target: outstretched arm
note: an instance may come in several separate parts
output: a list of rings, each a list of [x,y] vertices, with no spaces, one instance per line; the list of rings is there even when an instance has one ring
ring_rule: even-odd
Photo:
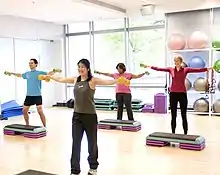
[[[165,68],[161,68],[153,66],[149,66],[149,68],[153,69],[153,70],[165,72],[170,72],[170,68],[169,67]]]
[[[9,75],[9,76],[13,75],[17,77],[20,77],[21,79],[22,75],[26,74],[24,73],[25,74],[17,73],[9,72],[5,71],[4,73],[5,75]]]
[[[100,78],[94,77],[93,80],[95,85],[113,85],[117,83],[119,81],[115,80],[105,80]]]
[[[76,82],[77,78],[78,77],[63,77],[49,76],[50,78],[51,79],[57,82],[62,83],[70,83],[74,84]]]
[[[187,67],[185,68],[187,73],[196,73],[205,72],[210,70],[213,68],[193,68]]]
[[[94,73],[95,73],[106,76],[113,78],[114,78],[114,74],[109,73],[105,73],[97,71],[94,71]]]
[[[169,67],[165,68],[161,68],[147,65],[141,64],[140,63],[140,67],[149,68],[150,68],[157,71],[170,72],[170,68]]]
[[[136,75],[132,74],[132,79],[137,79],[142,77],[147,73],[144,73]]]

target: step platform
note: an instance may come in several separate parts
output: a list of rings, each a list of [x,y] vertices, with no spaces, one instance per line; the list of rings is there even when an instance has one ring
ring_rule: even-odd
[[[170,146],[170,143],[177,143],[179,144],[179,148],[184,149],[201,151],[202,150],[205,148],[205,138],[201,136],[195,135],[190,135],[176,134],[157,132],[155,132],[147,136],[146,141],[146,145],[153,146],[163,147],[166,146]]]
[[[37,139],[38,138],[45,137],[47,133],[45,128],[40,126],[29,126],[18,124],[11,124],[13,125],[8,125],[4,127],[4,134],[7,135],[21,135],[28,138],[33,138]]]
[[[118,128],[119,127],[120,127],[122,131],[127,131],[136,132],[141,130],[141,123],[137,121],[121,120],[106,119],[104,120],[99,121],[98,125],[98,129],[105,129],[109,130]]]

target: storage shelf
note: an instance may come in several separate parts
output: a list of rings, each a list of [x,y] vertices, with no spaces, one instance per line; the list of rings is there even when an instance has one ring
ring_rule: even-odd
[[[220,48],[205,48],[203,49],[190,49],[176,50],[169,50],[170,53],[174,53],[189,52],[195,52],[210,51],[220,51]]]

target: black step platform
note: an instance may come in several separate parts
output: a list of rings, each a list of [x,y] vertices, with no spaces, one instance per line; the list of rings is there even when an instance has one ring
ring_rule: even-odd
[[[205,138],[201,136],[197,135],[189,135],[179,134],[165,133],[159,132],[155,132],[153,133],[148,135],[146,139],[146,145],[153,146],[159,146],[161,147],[166,146],[171,144],[169,143],[179,143],[179,147],[182,149],[197,150],[201,150],[205,148]]]
[[[141,123],[137,121],[121,120],[106,119],[104,120],[99,121],[98,126],[99,129],[117,129],[115,128],[121,127],[122,131],[131,131],[136,132],[140,130],[141,130]]]
[[[4,127],[4,134],[7,135],[23,135],[24,137],[33,138],[38,138],[46,136],[46,129],[44,127],[38,126],[29,126],[18,124],[11,124],[13,125],[8,125]]]

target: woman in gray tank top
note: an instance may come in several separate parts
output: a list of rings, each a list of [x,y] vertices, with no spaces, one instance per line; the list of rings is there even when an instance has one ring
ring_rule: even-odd
[[[118,83],[118,80],[105,80],[98,78],[92,76],[90,66],[90,62],[86,59],[81,59],[78,63],[78,68],[79,76],[77,77],[64,78],[60,77],[50,76],[52,80],[62,83],[71,83],[75,84],[74,89],[74,98],[75,96],[74,105],[74,112],[72,122],[72,136],[73,140],[72,149],[72,154],[70,164],[71,162],[71,175],[77,175],[81,173],[80,165],[80,161],[81,143],[84,131],[86,132],[88,143],[88,148],[89,152],[88,161],[90,168],[88,175],[97,175],[97,168],[99,164],[98,161],[98,157],[97,134],[97,127],[98,121],[95,106],[94,97],[95,89],[96,85],[112,85]],[[127,79],[121,79],[119,83],[126,84]]]

